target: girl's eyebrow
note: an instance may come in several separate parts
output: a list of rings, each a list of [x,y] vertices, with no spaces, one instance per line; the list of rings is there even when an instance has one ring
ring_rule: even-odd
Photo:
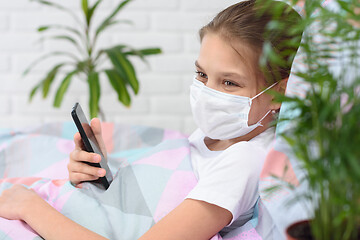
[[[224,72],[220,74],[225,77],[234,77],[242,79],[246,79],[246,77],[237,73],[231,72]]]
[[[240,74],[233,72],[223,72],[219,74],[223,75],[221,76],[228,77],[235,77],[239,79],[244,79],[245,81],[246,77]],[[199,69],[203,69],[200,65],[196,59],[195,64],[195,66],[199,68]]]
[[[199,65],[199,64],[197,60],[195,62],[195,66],[201,69],[203,68]]]

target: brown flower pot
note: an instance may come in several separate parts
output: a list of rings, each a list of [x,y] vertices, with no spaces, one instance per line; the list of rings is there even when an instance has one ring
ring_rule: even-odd
[[[314,240],[313,236],[312,236],[310,224],[310,220],[304,220],[302,221],[296,222],[289,226],[286,230],[286,234],[287,240]],[[358,233],[360,233],[360,225],[358,228]],[[358,234],[358,238],[356,239],[360,240],[360,234]]]
[[[311,235],[310,221],[308,220],[303,220],[305,221],[300,221],[293,224],[289,226],[286,230],[286,232],[287,240],[313,240],[312,233]]]

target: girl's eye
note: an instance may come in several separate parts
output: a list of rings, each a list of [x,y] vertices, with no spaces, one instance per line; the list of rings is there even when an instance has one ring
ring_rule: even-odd
[[[202,72],[198,71],[196,71],[196,73],[200,78],[204,78],[207,79],[207,75]]]
[[[230,81],[226,81],[228,80],[224,81],[224,84],[227,86],[238,86],[238,85]]]

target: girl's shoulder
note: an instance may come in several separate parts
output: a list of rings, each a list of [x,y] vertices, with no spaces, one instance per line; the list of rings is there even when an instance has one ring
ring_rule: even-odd
[[[245,152],[253,153],[256,152],[266,153],[270,150],[273,145],[275,138],[275,129],[276,128],[272,127],[266,130],[248,141],[242,141],[234,144],[229,147],[225,150],[224,151],[232,152],[236,152],[240,154],[242,154]]]
[[[249,143],[261,146],[267,149],[270,147],[271,147],[275,140],[275,127],[270,127],[263,132],[253,138],[249,141]]]
[[[188,139],[190,143],[194,143],[201,139],[203,139],[205,137],[204,133],[199,129],[201,128],[197,128],[188,138]]]

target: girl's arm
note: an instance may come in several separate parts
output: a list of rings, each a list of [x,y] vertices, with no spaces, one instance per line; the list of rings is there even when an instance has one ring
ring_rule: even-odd
[[[105,238],[89,230],[74,222],[60,213],[41,198],[33,191],[26,188],[20,185],[15,185],[8,190],[4,190],[0,197],[0,216],[8,219],[17,220],[24,220],[29,225],[41,236],[45,239],[55,240],[72,239],[87,239],[92,240],[99,239],[105,239]]]
[[[140,238],[140,240],[163,240],[167,239],[176,240],[185,240],[189,239],[194,240],[202,240],[209,239],[219,232],[223,228],[230,223],[232,216],[231,212],[220,207],[198,200],[186,199],[177,207],[162,219]]]
[[[28,209],[25,214],[23,220],[28,224],[41,236],[45,239],[53,240],[60,239],[69,239],[67,240],[76,239],[81,239],[94,240],[107,239],[93,232],[74,222],[60,213],[55,209],[44,201],[44,203],[36,205],[33,207]]]
[[[3,191],[0,197],[0,216],[9,219],[23,220],[28,224],[40,235],[44,238],[54,240],[59,239],[106,239],[74,222],[60,213],[41,198],[33,191],[26,188],[20,185],[14,185],[11,189]],[[154,240],[170,239],[174,240],[199,239],[209,239],[218,232],[231,221],[232,215],[229,211],[211,204],[197,200],[187,199],[150,229],[147,233],[143,235],[140,239],[145,240],[149,239]]]

